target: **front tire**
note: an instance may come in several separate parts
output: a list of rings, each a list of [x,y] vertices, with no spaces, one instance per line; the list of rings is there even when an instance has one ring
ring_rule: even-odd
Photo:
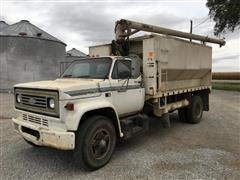
[[[92,171],[98,169],[102,167],[109,162],[114,151],[116,142],[116,133],[115,128],[112,122],[107,118],[103,116],[95,116],[87,119],[80,126],[80,127],[76,133],[76,138],[74,154],[74,158],[76,163],[84,168],[84,169]]]

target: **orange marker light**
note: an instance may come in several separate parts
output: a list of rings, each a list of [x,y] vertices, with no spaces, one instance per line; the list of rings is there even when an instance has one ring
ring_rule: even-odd
[[[149,53],[148,51],[148,57],[149,59],[153,59],[155,55],[154,52],[150,51]]]

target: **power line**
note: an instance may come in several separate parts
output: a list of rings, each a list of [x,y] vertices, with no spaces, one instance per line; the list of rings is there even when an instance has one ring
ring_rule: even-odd
[[[210,20],[210,17],[205,18],[202,22],[201,22],[193,27],[194,28],[195,28],[206,22],[209,18]]]

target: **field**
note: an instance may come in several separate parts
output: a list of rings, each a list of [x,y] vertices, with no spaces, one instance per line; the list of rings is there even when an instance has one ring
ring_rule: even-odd
[[[225,81],[226,82],[222,81],[224,82],[216,81],[218,82],[214,81],[213,80],[212,87],[213,89],[220,90],[235,91],[236,91],[240,92],[240,82],[231,82],[227,81],[229,82]]]

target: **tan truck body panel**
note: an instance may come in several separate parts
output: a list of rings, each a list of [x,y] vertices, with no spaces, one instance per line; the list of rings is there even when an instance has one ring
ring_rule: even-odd
[[[198,90],[211,88],[211,80],[212,58],[212,48],[203,44],[201,44],[167,36],[152,35],[146,36],[135,38],[130,41],[130,54],[136,54],[143,59],[141,63],[143,67],[143,76],[146,95],[146,99],[154,98]],[[89,48],[90,56],[105,56],[106,54],[111,55],[111,46],[108,44],[105,45],[93,46]]]

